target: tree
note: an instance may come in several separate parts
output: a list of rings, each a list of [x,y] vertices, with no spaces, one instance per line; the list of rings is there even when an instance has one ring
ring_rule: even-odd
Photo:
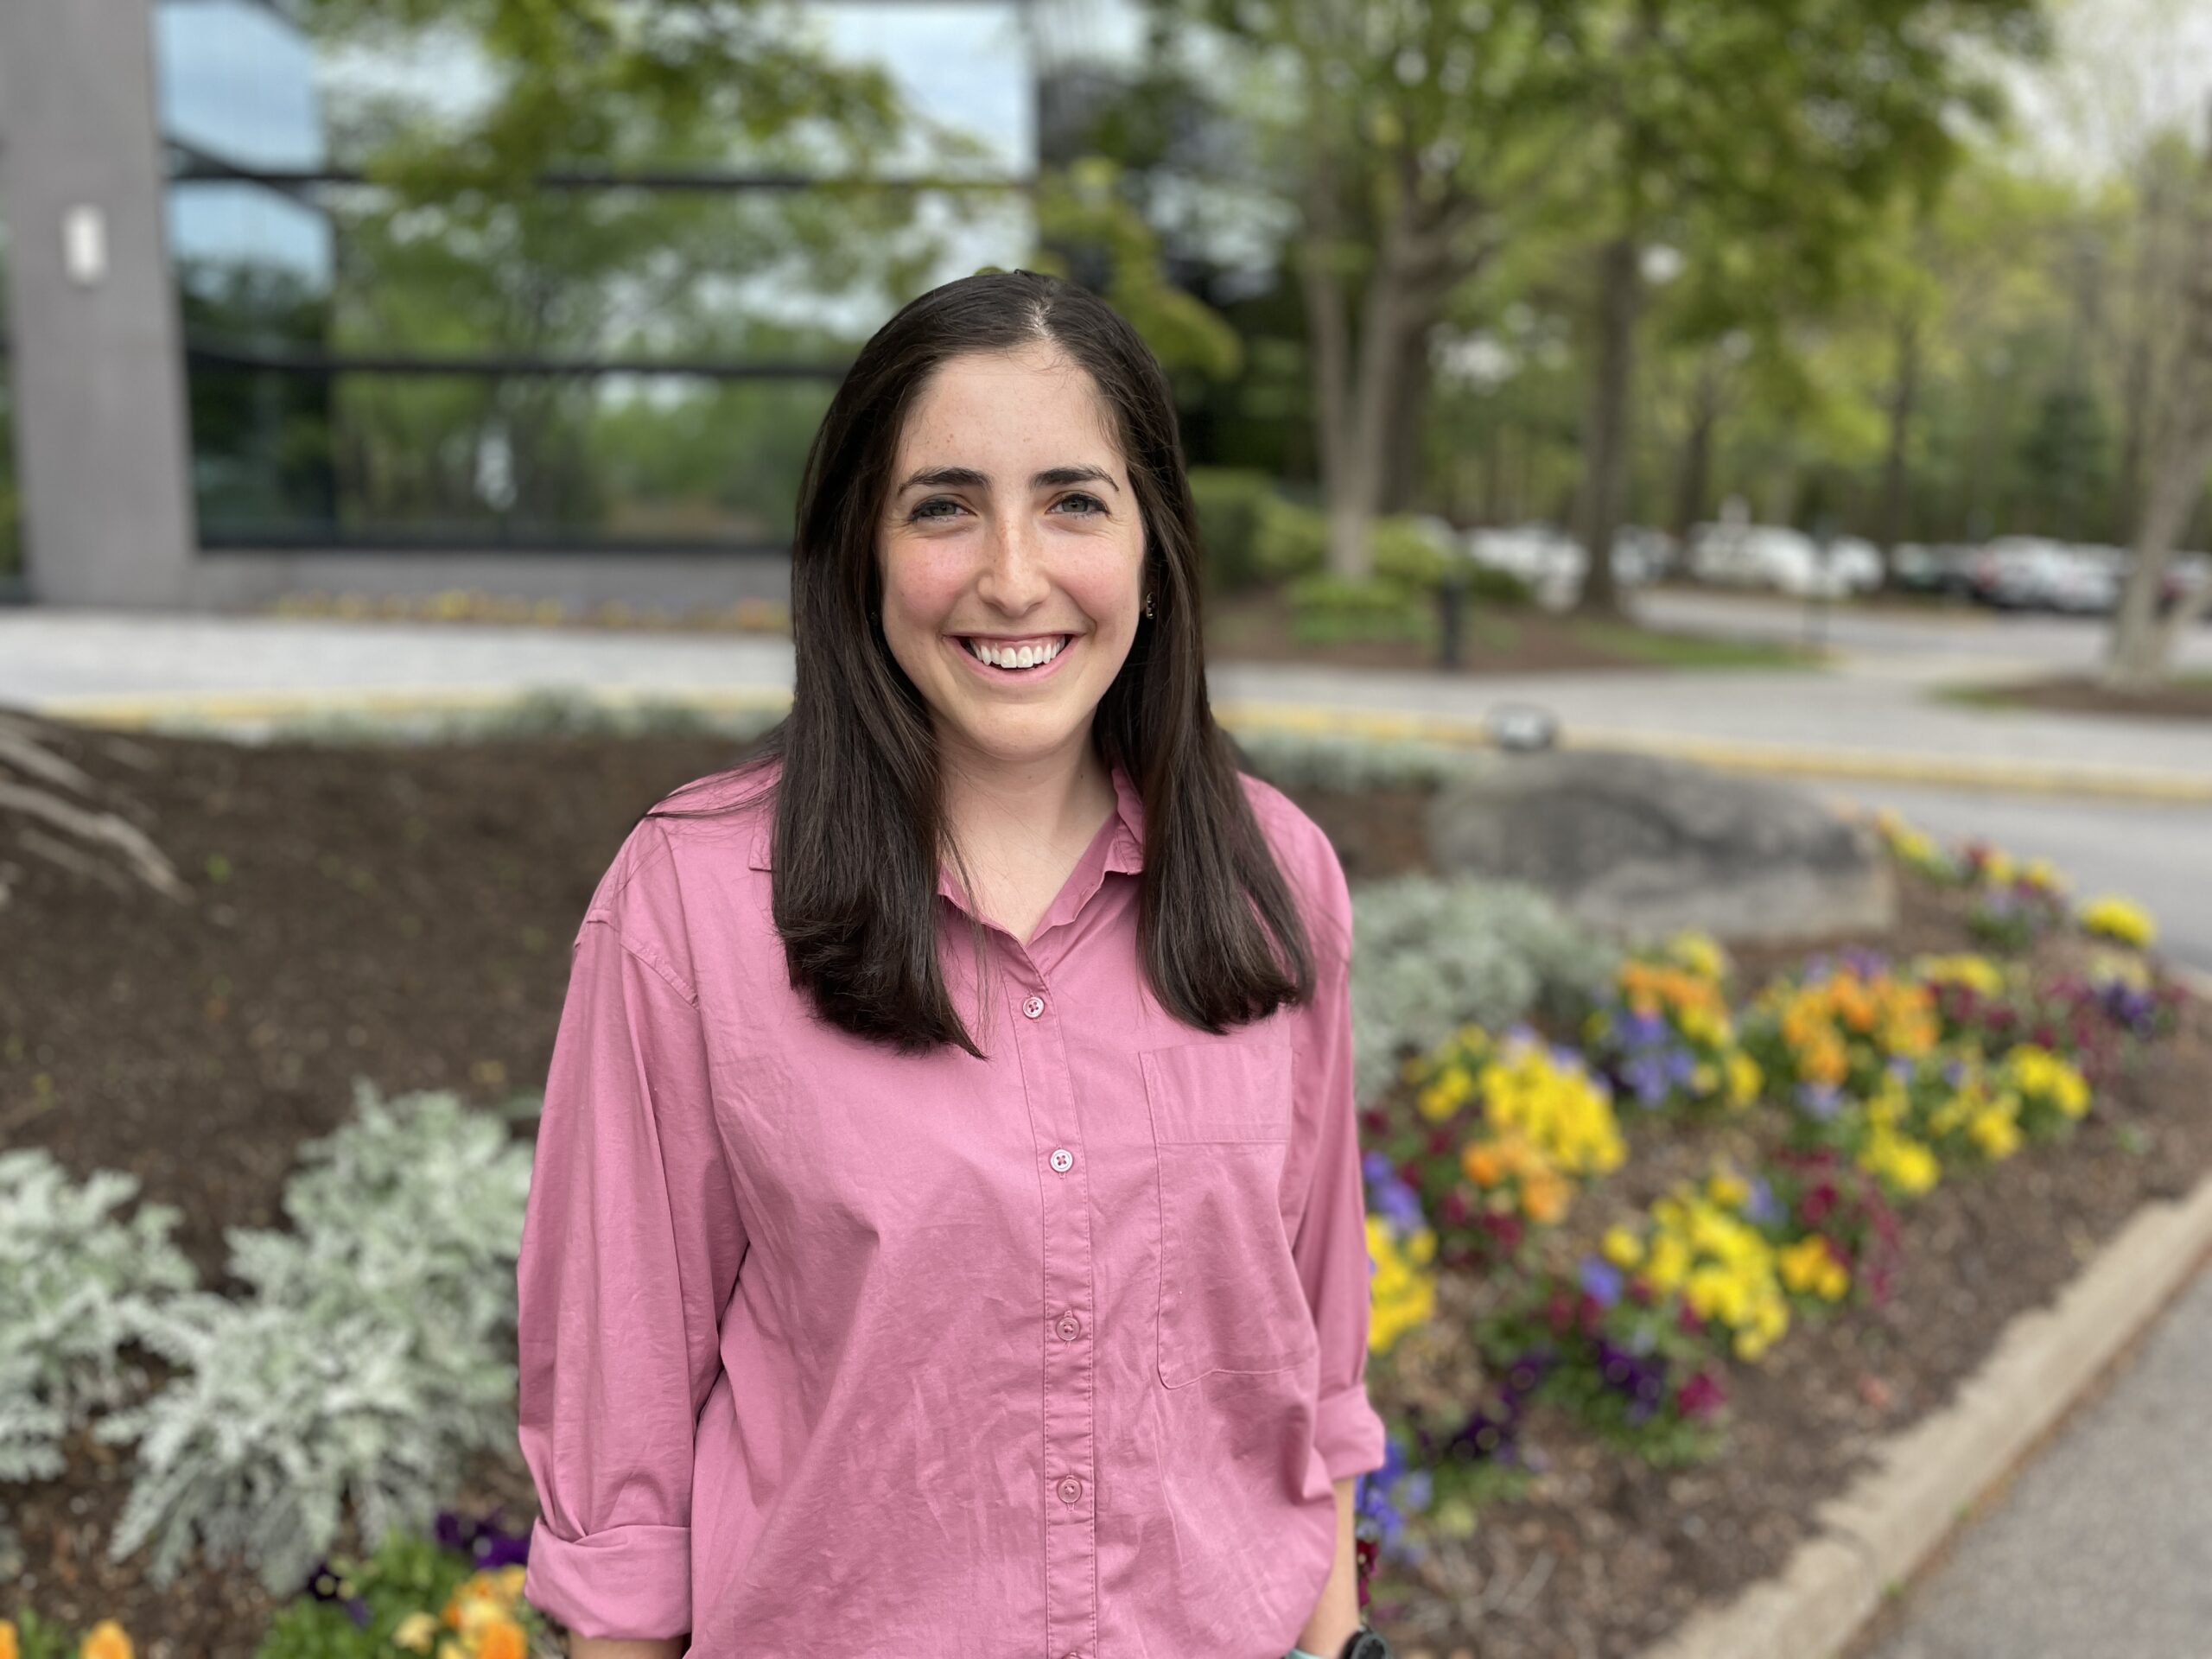
[[[1500,245],[1510,205],[1528,198],[1561,143],[1566,111],[1554,94],[1567,80],[1551,46],[1550,6],[1524,0],[1473,6],[1438,0],[1378,5],[1358,0],[1154,0],[1154,15],[1177,29],[1204,31],[1236,66],[1236,108],[1267,137],[1274,182],[1298,217],[1292,255],[1305,304],[1319,456],[1328,512],[1328,566],[1340,575],[1362,577],[1371,567],[1368,530],[1392,488],[1393,448],[1414,442],[1408,423],[1427,364],[1427,341],[1453,289],[1479,271]]]
[[[2108,645],[2104,678],[2115,687],[2139,690],[2164,678],[2177,646],[2190,627],[2212,607],[2212,571],[2185,590],[2162,621],[2155,611],[2175,550],[2212,468],[2212,143],[2208,144],[2191,213],[2191,257],[2187,263],[2186,306],[2177,378],[2163,442],[2150,473],[2130,565]]]
[[[1901,192],[1928,200],[1961,151],[1960,124],[1993,122],[2002,105],[1993,78],[1968,55],[1978,46],[2031,54],[2045,44],[2036,0],[1889,0],[1879,5],[1790,0],[1717,9],[1680,0],[1587,0],[1566,10],[1560,29],[1580,75],[1582,151],[1557,177],[1580,199],[1594,274],[1580,531],[1591,556],[1578,606],[1597,613],[1618,610],[1610,560],[1627,473],[1637,335],[1645,302],[1643,265],[1648,249],[1730,235],[1757,237],[1799,269],[1812,287],[1834,289],[1845,251],[1867,232],[1876,210]]]

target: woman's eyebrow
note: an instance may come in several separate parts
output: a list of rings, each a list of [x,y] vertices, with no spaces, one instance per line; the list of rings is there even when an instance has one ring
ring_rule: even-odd
[[[901,492],[916,487],[964,487],[988,489],[989,475],[974,468],[963,467],[944,467],[917,471],[899,486]],[[1053,487],[1087,482],[1102,482],[1118,493],[1119,486],[1108,473],[1094,466],[1055,467],[1033,474],[1030,481],[1032,488]]]

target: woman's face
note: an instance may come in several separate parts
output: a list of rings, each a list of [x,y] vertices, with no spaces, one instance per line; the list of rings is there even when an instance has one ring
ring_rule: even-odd
[[[925,385],[899,437],[879,543],[883,591],[883,629],[893,653],[930,706],[940,743],[979,760],[1011,762],[1044,760],[1086,739],[1095,708],[1122,664],[1136,632],[1145,531],[1108,410],[1087,372],[1048,346],[1031,346],[1012,353],[968,354],[947,360]]]

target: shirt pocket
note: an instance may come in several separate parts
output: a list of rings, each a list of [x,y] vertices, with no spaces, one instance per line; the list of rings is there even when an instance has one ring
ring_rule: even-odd
[[[1292,1052],[1287,1039],[1259,1043],[1218,1039],[1140,1052],[1153,1135],[1160,1229],[1157,1369],[1163,1385],[1181,1388],[1211,1371],[1268,1373],[1301,1364],[1317,1353],[1319,1342],[1281,1218],[1279,1197],[1293,1122]]]

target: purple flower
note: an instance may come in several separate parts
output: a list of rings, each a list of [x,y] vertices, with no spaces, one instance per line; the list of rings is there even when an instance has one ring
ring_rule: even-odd
[[[1909,1056],[1897,1055],[1890,1058],[1886,1063],[1886,1069],[1891,1075],[1903,1080],[1910,1080],[1915,1071],[1915,1061]]]
[[[1657,1056],[1647,1053],[1637,1056],[1625,1064],[1624,1072],[1630,1087],[1640,1104],[1648,1109],[1656,1108],[1664,1102],[1669,1091],[1669,1084],[1665,1067]]]
[[[1841,1106],[1841,1091],[1835,1084],[1807,1079],[1800,1083],[1797,1092],[1798,1105],[1809,1116],[1821,1122],[1830,1121],[1836,1116]]]
[[[1610,1308],[1618,1301],[1623,1292],[1624,1278],[1619,1269],[1601,1257],[1592,1255],[1584,1257],[1580,1268],[1580,1282],[1583,1290],[1602,1307]]]
[[[1746,1217],[1754,1222],[1764,1224],[1780,1220],[1783,1212],[1770,1182],[1764,1175],[1753,1175],[1747,1184],[1749,1192],[1743,1209]]]

